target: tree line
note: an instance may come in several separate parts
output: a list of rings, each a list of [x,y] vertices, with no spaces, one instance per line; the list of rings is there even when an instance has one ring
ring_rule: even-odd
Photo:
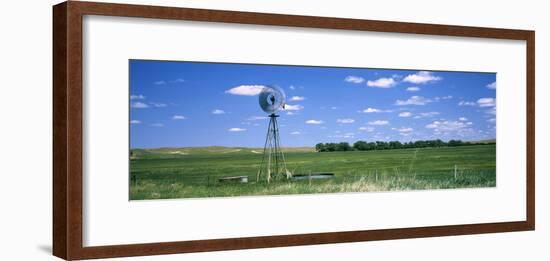
[[[316,151],[321,152],[344,151],[362,151],[379,150],[396,149],[415,148],[438,147],[453,147],[469,145],[474,145],[477,143],[466,142],[459,140],[450,140],[447,142],[437,139],[435,140],[420,140],[401,143],[400,141],[391,141],[387,142],[383,141],[368,142],[366,141],[358,141],[351,145],[347,142],[331,143],[318,143],[315,147]]]

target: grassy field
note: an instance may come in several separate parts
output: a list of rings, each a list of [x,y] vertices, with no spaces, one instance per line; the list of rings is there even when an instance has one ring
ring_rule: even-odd
[[[331,152],[319,153],[310,148],[290,148],[284,150],[288,169],[295,174],[305,174],[319,172],[330,172],[335,174],[334,178],[323,180],[312,180],[290,181],[280,179],[268,184],[264,182],[256,182],[256,175],[261,159],[261,148],[228,148],[224,147],[137,149],[132,150],[130,165],[130,200],[153,199],[239,196],[250,195],[268,195],[318,193],[388,191],[488,187],[494,187],[496,183],[495,161],[496,155],[496,144],[471,146],[371,151]],[[249,176],[249,183],[239,184],[219,183],[217,179],[224,176]]]

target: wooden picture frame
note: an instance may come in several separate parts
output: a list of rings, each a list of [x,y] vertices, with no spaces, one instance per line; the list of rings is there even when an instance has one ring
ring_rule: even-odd
[[[53,254],[58,257],[69,260],[182,253],[320,244],[413,238],[535,230],[535,31],[471,27],[334,18],[211,10],[70,1],[53,6],[53,210]],[[350,231],[221,239],[87,247],[83,247],[83,179],[82,175],[83,163],[83,136],[82,131],[83,111],[82,106],[83,24],[82,20],[84,15],[93,15],[148,18],[230,23],[351,30],[413,34],[500,39],[522,40],[526,41],[526,62],[527,112],[525,125],[527,133],[526,175],[526,220],[514,222],[472,224],[359,231]]]

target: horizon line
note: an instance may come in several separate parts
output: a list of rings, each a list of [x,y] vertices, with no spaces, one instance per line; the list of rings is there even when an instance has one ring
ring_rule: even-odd
[[[236,148],[240,148],[259,149],[263,149],[263,146],[235,146],[213,145],[206,145],[202,146],[172,146],[150,147],[139,147],[129,148],[130,150],[135,149],[173,149],[194,148],[204,148],[213,147]],[[488,141],[488,142],[492,141],[496,144],[496,138],[488,138],[490,139],[472,140],[463,140],[457,139],[441,140],[447,142],[451,140],[459,140],[463,142],[479,142]],[[281,147],[282,149],[289,148],[315,148],[315,145],[309,146],[311,145],[304,145],[302,146],[287,146]],[[342,141],[338,142],[318,142],[321,143],[337,143],[346,142],[351,145],[357,141],[374,142],[378,142],[376,141],[357,140],[353,142]],[[419,140],[402,142],[400,141],[398,142],[405,143],[419,141],[423,141],[438,140],[436,139],[432,139],[428,140]],[[382,141],[387,142],[397,141],[399,140],[393,140],[389,141]],[[382,140],[377,140],[380,141]]]

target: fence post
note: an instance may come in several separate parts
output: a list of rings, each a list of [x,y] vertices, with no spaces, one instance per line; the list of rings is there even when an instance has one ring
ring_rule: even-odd
[[[454,178],[456,182],[457,179],[457,166],[455,163],[454,170]]]

